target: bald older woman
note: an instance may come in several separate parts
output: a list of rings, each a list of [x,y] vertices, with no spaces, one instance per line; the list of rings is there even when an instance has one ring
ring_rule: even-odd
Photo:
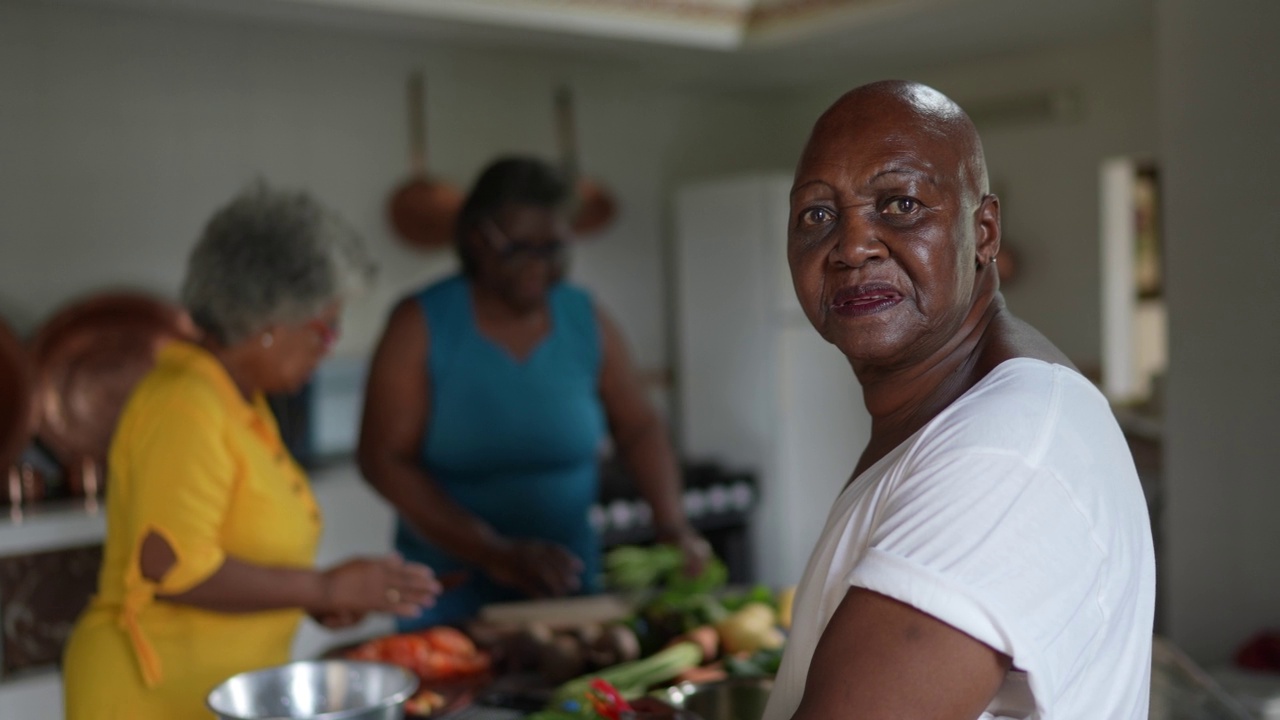
[[[217,683],[241,671],[287,662],[295,630],[304,612],[331,627],[353,623],[368,611],[414,615],[439,591],[430,569],[392,557],[351,560],[325,570],[313,569],[322,518],[303,472],[286,450],[263,395],[299,389],[335,342],[343,298],[367,277],[371,267],[352,231],[306,194],[275,191],[260,184],[232,201],[212,218],[190,257],[181,298],[203,334],[198,343],[175,342],[161,350],[156,367],[135,388],[123,412],[110,447],[106,542],[98,592],[72,633],[64,662],[66,711],[69,720],[208,718],[204,697]]]
[[[800,160],[793,185],[787,251],[797,297],[814,328],[848,357],[873,420],[871,436],[849,482],[836,500],[799,589],[791,634],[766,719],[793,718],[1147,718],[1155,566],[1146,507],[1131,457],[1105,399],[1048,339],[1010,313],[1000,293],[995,261],[1001,238],[1000,201],[989,192],[981,142],[969,118],[952,100],[925,86],[895,81],[862,86],[845,95],[819,118]]]

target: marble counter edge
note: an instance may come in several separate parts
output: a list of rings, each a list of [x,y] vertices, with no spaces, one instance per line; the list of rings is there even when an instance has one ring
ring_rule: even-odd
[[[16,555],[96,544],[100,543],[105,533],[105,509],[101,503],[91,503],[79,498],[38,503],[18,508],[8,507],[0,517],[0,556]]]
[[[0,557],[97,544],[105,537],[105,505],[103,501],[93,502],[79,498],[48,501],[25,506],[0,508]],[[359,471],[353,463],[336,463],[319,468],[309,473],[313,487],[342,482],[362,482]]]

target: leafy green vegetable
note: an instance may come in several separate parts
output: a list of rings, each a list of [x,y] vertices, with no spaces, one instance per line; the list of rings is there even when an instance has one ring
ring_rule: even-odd
[[[743,676],[748,677],[777,675],[781,660],[783,649],[762,649],[745,658],[730,656],[725,657],[725,669],[732,676]]]
[[[647,590],[665,584],[672,574],[680,574],[684,564],[683,554],[679,548],[667,545],[656,545],[648,547],[632,546],[620,546],[609,551],[605,557],[606,582],[611,588],[627,591]]]
[[[655,593],[642,607],[635,629],[643,650],[647,653],[657,649],[676,636],[701,625],[712,624],[722,619],[727,614],[715,595],[727,584],[728,570],[719,558],[711,557],[698,577],[688,577],[684,572],[685,560],[679,548],[665,545],[649,546],[621,546],[606,553],[605,562],[607,583],[613,588],[631,592],[646,591]]]
[[[776,596],[772,589],[766,585],[758,584],[744,592],[726,594],[721,599],[724,608],[731,613],[740,610],[749,603],[756,602],[765,604],[777,609]]]

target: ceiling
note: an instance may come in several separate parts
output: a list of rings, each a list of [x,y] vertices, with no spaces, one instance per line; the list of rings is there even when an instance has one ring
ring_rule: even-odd
[[[804,84],[845,73],[854,66],[863,73],[921,67],[1048,46],[1085,42],[1113,34],[1140,32],[1151,25],[1153,0],[71,0],[83,3],[180,10],[368,30],[429,39],[458,46],[548,51],[632,62],[682,83],[713,82],[750,87]]]

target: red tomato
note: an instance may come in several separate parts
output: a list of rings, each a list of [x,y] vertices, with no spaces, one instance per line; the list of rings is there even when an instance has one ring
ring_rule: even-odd
[[[433,651],[460,656],[472,656],[476,654],[476,647],[470,638],[460,631],[454,628],[446,626],[437,626],[424,630],[421,634],[426,640]]]
[[[422,676],[424,679],[437,680],[443,680],[453,678],[459,675],[457,657],[445,653],[433,652],[429,657]]]
[[[383,642],[383,660],[401,666],[421,676],[425,676],[430,664],[432,653],[428,645],[420,638],[407,635],[400,635],[385,638]]]

